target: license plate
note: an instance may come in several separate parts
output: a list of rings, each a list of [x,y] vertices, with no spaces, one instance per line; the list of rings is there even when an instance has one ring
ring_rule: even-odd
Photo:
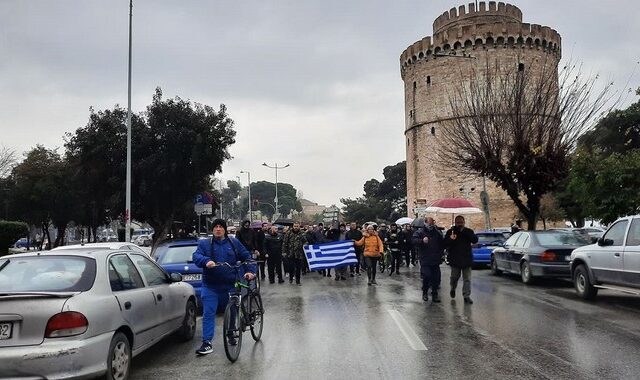
[[[12,331],[13,323],[0,323],[0,340],[6,340],[11,338],[12,336]]]
[[[183,280],[186,281],[201,281],[202,275],[200,274],[186,274],[184,275],[183,276]]]

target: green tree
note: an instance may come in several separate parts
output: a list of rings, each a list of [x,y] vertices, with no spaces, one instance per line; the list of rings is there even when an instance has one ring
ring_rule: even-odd
[[[31,224],[41,226],[43,234],[47,236],[48,241],[51,242],[48,228],[51,222],[57,229],[57,237],[53,246],[62,245],[67,223],[72,220],[76,201],[73,182],[69,179],[71,175],[65,160],[54,150],[50,150],[38,145],[26,154],[24,160],[14,168],[12,174],[15,181],[15,190],[13,194],[16,209],[20,210],[21,218]]]
[[[594,158],[591,154],[580,151],[575,155],[571,167],[567,189],[583,208],[585,216],[597,219],[606,224],[611,223],[621,216],[638,213],[640,206],[640,175],[640,149],[635,149],[624,154],[614,153],[603,159]]]
[[[88,238],[97,241],[97,228],[112,219],[120,218],[125,208],[124,186],[126,177],[126,144],[127,130],[126,123],[127,111],[116,105],[113,110],[95,111],[91,108],[88,122],[85,126],[78,129],[73,134],[67,133],[65,139],[66,156],[70,167],[73,182],[80,184],[77,188],[79,201],[76,207],[78,208],[75,220],[78,224],[89,227],[89,234]],[[140,149],[146,131],[145,122],[140,116],[133,114],[132,119],[132,147],[133,163],[137,162],[140,157]]]
[[[384,180],[381,182],[375,179],[370,179],[363,185],[364,195],[355,199],[340,199],[344,205],[343,212],[347,221],[365,222],[368,221],[393,221],[407,214],[406,199],[406,162],[402,161],[394,165],[388,166],[383,169]]]
[[[251,195],[253,199],[258,201],[258,207],[252,207],[253,211],[259,210],[264,215],[265,215],[270,219],[272,219],[275,212],[275,205],[274,201],[275,195],[275,184],[267,181],[259,181],[251,184]],[[278,206],[279,210],[282,215],[288,215],[292,210],[301,211],[302,209],[301,205],[297,197],[297,191],[291,184],[278,182]]]
[[[220,170],[223,162],[231,157],[227,148],[235,142],[235,133],[232,120],[227,114],[226,107],[222,104],[218,111],[209,106],[184,100],[178,97],[163,100],[161,89],[157,88],[151,104],[146,108],[147,124],[141,137],[141,145],[137,147],[134,154],[136,161],[132,186],[134,218],[147,222],[155,229],[154,240],[156,245],[160,236],[166,236],[175,220],[193,220],[193,196],[208,187],[210,177]]]

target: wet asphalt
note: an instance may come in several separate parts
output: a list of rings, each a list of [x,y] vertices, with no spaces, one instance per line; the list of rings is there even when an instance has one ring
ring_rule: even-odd
[[[454,379],[640,379],[640,297],[602,290],[594,303],[578,299],[570,282],[561,280],[541,280],[533,285],[523,285],[517,277],[506,275],[494,278],[487,269],[474,270],[472,278],[472,305],[463,304],[460,282],[455,300],[449,297],[449,268],[443,265],[442,304],[421,301],[419,268],[404,268],[401,275],[378,274],[377,286],[367,287],[365,275],[338,282],[312,272],[302,277],[303,285],[263,284],[261,289],[266,310],[262,341],[255,343],[248,332],[244,335],[242,351],[236,364],[227,360],[220,337],[222,317],[218,317],[214,342],[214,354],[196,358],[194,351],[200,344],[201,320],[193,342],[183,343],[168,338],[135,358],[130,379]]]

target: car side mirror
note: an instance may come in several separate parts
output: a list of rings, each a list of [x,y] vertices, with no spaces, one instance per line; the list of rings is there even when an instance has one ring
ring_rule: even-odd
[[[609,246],[613,245],[614,242],[611,239],[599,238],[597,242],[599,246]]]
[[[170,274],[170,280],[173,282],[179,282],[183,281],[183,278],[181,274],[176,272],[174,272]]]

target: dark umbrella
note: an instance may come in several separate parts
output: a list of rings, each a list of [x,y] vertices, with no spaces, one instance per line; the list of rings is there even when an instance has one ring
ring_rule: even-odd
[[[417,217],[412,221],[411,226],[414,227],[419,228],[423,228],[425,224],[424,223],[424,217]]]
[[[272,223],[275,224],[287,226],[293,226],[294,222],[292,219],[284,218],[279,218]]]

